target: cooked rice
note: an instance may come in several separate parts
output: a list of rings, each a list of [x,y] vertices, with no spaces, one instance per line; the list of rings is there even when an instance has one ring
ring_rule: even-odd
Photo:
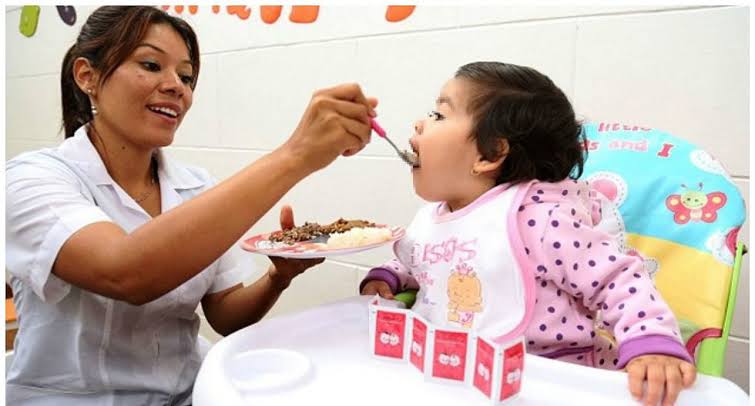
[[[341,233],[335,233],[331,234],[327,242],[327,247],[330,249],[351,248],[383,242],[391,239],[392,235],[391,231],[387,228],[365,227],[367,228],[352,228],[351,230]]]

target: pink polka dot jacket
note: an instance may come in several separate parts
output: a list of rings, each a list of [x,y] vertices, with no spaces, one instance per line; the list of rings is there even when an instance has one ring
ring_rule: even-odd
[[[611,229],[614,222],[603,218],[603,212],[616,214],[618,210],[603,210],[610,202],[594,191],[585,182],[569,180],[553,183],[535,181],[515,186],[519,189],[507,216],[518,225],[518,233],[509,232],[509,238],[521,239],[511,247],[522,247],[524,253],[514,253],[514,257],[527,259],[519,262],[520,267],[530,269],[526,274],[535,279],[535,302],[532,318],[524,330],[528,352],[554,359],[607,369],[620,369],[637,356],[648,354],[663,354],[693,362],[681,341],[677,321],[657,290],[640,257],[625,254],[623,234]],[[370,280],[386,281],[394,293],[411,288],[428,289],[421,278],[415,278],[399,260],[395,259],[370,270],[360,286],[360,290]],[[436,212],[449,211],[444,203],[434,203]],[[618,345],[603,336],[601,330],[610,333]],[[494,189],[510,187],[500,184]]]

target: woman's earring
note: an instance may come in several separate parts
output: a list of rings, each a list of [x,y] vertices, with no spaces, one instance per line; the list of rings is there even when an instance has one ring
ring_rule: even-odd
[[[478,176],[479,174],[479,172],[475,169],[473,168],[470,172],[471,175],[474,176]]]
[[[97,113],[97,109],[91,97],[93,93],[91,88],[87,89],[87,91],[89,96],[91,112],[92,116],[96,115]]]

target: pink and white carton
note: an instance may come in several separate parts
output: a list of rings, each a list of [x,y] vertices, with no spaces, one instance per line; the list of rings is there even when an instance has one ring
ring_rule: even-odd
[[[456,383],[463,384],[468,383],[470,373],[469,364],[472,336],[468,331],[448,328],[438,328],[429,323],[427,337],[425,366],[424,371],[425,379],[431,381],[438,381],[444,383]]]
[[[423,318],[417,314],[413,314],[411,324],[411,338],[410,347],[409,362],[417,368],[420,372],[424,373],[425,369],[427,349],[428,345],[428,335],[430,324]]]
[[[466,330],[436,326],[413,311],[400,308],[390,301],[376,297],[369,304],[369,334],[371,354],[376,358],[409,363],[425,376],[425,380],[446,384],[455,384],[466,385],[479,391],[494,405],[505,404],[515,399],[520,392],[526,347],[523,336],[504,343],[499,343]]]
[[[409,348],[409,328],[412,317],[412,312],[408,310],[382,305],[380,300],[376,300],[370,301],[369,310],[370,327],[369,328],[371,353],[375,356],[384,359],[403,361],[408,360]]]
[[[473,345],[474,353],[473,375],[471,381],[472,386],[478,390],[490,400],[492,404],[498,404],[507,403],[516,398],[521,389],[521,380],[524,367],[524,357],[526,350],[523,337],[511,341],[503,344],[499,344],[479,336],[475,336]]]

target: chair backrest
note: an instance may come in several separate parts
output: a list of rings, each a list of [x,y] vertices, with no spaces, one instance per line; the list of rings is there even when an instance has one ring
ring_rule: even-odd
[[[720,337],[726,317],[730,291],[735,269],[737,234],[744,221],[745,213],[744,201],[739,191],[721,164],[707,152],[686,141],[655,129],[611,123],[588,123],[583,126],[586,137],[587,162],[582,177],[616,204],[621,215],[615,221],[629,253],[643,258],[656,286],[678,319],[687,348],[694,356],[694,348],[701,339],[709,336]]]

